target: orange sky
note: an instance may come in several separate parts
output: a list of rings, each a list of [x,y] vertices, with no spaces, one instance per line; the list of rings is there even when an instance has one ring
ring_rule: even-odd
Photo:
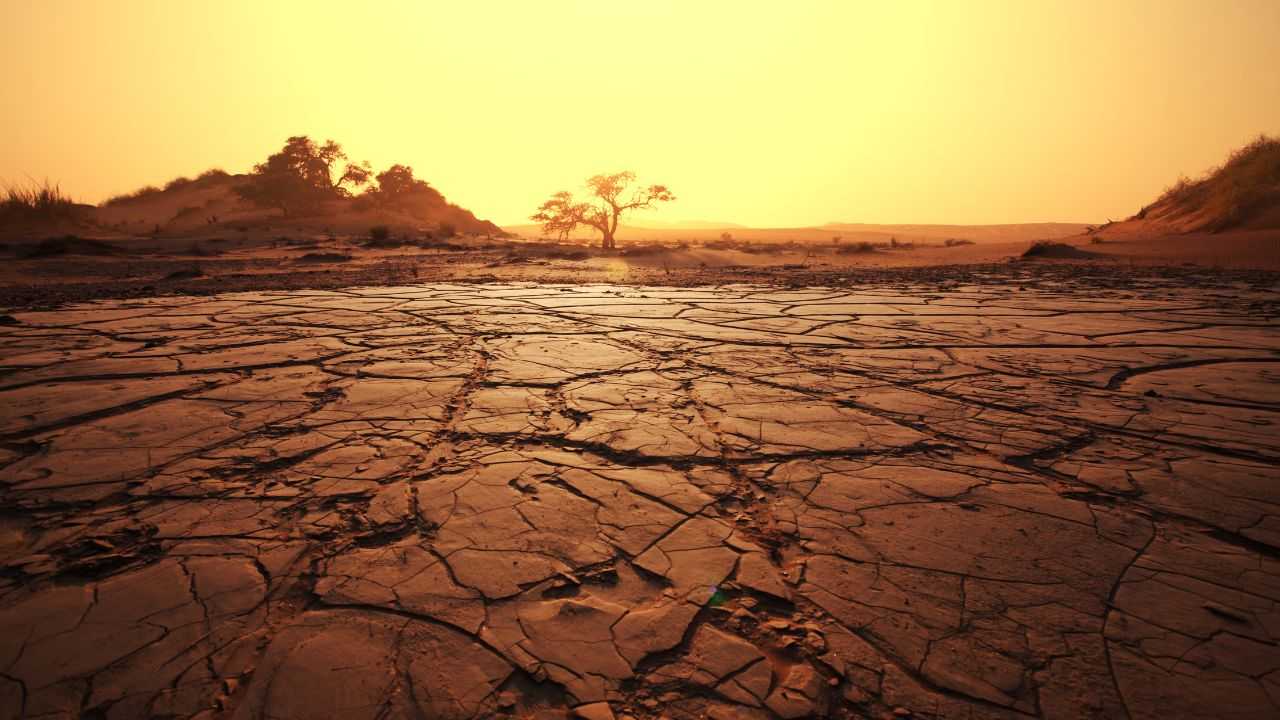
[[[354,2],[92,2],[0,0],[0,56],[6,76],[0,90],[0,180],[50,177],[84,202],[216,166],[243,172],[295,133],[340,140],[354,156],[380,166],[405,161],[454,201],[500,223],[521,222],[551,191],[578,187],[587,175],[626,168],[674,188],[680,201],[639,221],[718,220],[761,226],[795,226],[835,221],[976,223],[1120,218],[1129,215],[1181,173],[1197,174],[1260,132],[1280,133],[1280,3],[1275,0],[917,2],[770,2],[693,0],[608,2]]]

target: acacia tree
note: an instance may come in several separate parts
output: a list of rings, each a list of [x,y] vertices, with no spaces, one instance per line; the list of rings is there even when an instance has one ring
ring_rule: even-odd
[[[587,180],[586,186],[593,199],[579,202],[567,191],[557,192],[540,206],[531,219],[542,224],[544,232],[556,234],[562,240],[582,224],[602,233],[601,248],[616,248],[615,236],[621,215],[626,211],[651,208],[660,203],[676,199],[665,185],[652,185],[645,188],[629,188],[636,178],[633,172],[625,171],[610,175],[596,175]]]
[[[376,175],[376,186],[370,188],[367,192],[377,202],[382,205],[391,205],[402,204],[416,200],[421,201],[443,200],[443,196],[425,181],[415,178],[412,167],[401,164],[395,164]]]
[[[235,189],[242,197],[261,206],[279,208],[286,215],[314,209],[327,200],[351,196],[351,189],[367,183],[373,173],[368,163],[346,162],[345,167],[340,165],[349,159],[340,145],[330,139],[320,146],[306,136],[289,137],[282,149],[254,167],[247,183]]]

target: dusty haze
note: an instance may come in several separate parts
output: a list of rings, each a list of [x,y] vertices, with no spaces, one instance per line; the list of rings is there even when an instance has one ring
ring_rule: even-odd
[[[400,4],[367,10],[347,4],[231,2],[212,7],[156,2],[5,3],[0,28],[0,61],[13,70],[1,89],[0,180],[52,177],[77,199],[88,202],[218,166],[243,173],[291,134],[338,138],[377,166],[407,162],[461,205],[501,225],[524,222],[541,198],[595,173],[625,167],[678,189],[681,201],[645,218],[654,221],[701,219],[765,227],[799,227],[834,222],[922,223],[1099,222],[1126,217],[1182,174],[1196,175],[1260,132],[1280,132],[1280,3],[1259,2],[909,3],[807,3],[750,8],[727,2]]]

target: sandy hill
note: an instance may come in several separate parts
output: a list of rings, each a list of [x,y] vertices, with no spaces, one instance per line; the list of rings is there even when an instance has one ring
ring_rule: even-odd
[[[396,230],[433,229],[448,224],[460,232],[478,234],[498,234],[501,228],[438,196],[425,197],[393,209],[375,207],[356,198],[331,201],[318,213],[286,218],[278,210],[261,208],[241,198],[235,191],[235,187],[246,182],[249,176],[210,171],[194,179],[179,179],[168,184],[164,189],[150,188],[109,200],[94,210],[94,219],[102,226],[128,233],[152,232],[158,225],[161,234],[179,234],[228,227],[276,227],[339,233],[364,233],[373,225],[387,225]]]
[[[54,196],[51,201],[6,202],[0,210],[0,238],[7,240],[37,239],[66,234],[108,238],[147,235],[174,237],[244,230],[285,235],[293,233],[365,234],[372,226],[385,225],[397,233],[452,227],[457,232],[480,235],[502,234],[499,227],[450,202],[436,192],[421,193],[388,209],[363,198],[335,199],[313,214],[285,217],[279,210],[259,207],[243,199],[234,189],[248,180],[248,176],[212,170],[197,177],[174,179],[163,188],[149,187],[111,199],[98,206],[71,203],[53,185],[44,190]],[[35,197],[42,189],[18,190]]]
[[[1204,232],[1280,230],[1280,140],[1262,135],[1255,141],[1232,153],[1225,163],[1196,180],[1182,178],[1155,200],[1126,221],[1108,226],[1108,233],[1174,234]]]

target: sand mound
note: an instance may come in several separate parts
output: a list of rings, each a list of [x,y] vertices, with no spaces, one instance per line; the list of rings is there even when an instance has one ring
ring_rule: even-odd
[[[1280,229],[1280,140],[1263,136],[1231,154],[1226,163],[1197,180],[1182,178],[1157,199],[1130,219],[1173,232],[1216,232],[1228,230]]]
[[[358,197],[330,201],[314,214],[285,217],[277,210],[259,207],[243,199],[235,189],[249,181],[249,177],[212,170],[192,179],[180,178],[169,183],[163,189],[151,187],[111,199],[92,211],[95,221],[105,228],[136,235],[157,233],[162,235],[228,228],[275,228],[281,231],[351,234],[365,233],[374,225],[385,225],[398,232],[451,226],[456,232],[501,235],[501,229],[489,222],[479,219],[470,211],[448,202],[437,193],[420,197],[392,208],[375,207]]]
[[[1048,241],[1041,241],[1034,244],[1022,254],[1021,258],[1032,259],[1091,259],[1101,257],[1098,253],[1089,252],[1068,244]]]

